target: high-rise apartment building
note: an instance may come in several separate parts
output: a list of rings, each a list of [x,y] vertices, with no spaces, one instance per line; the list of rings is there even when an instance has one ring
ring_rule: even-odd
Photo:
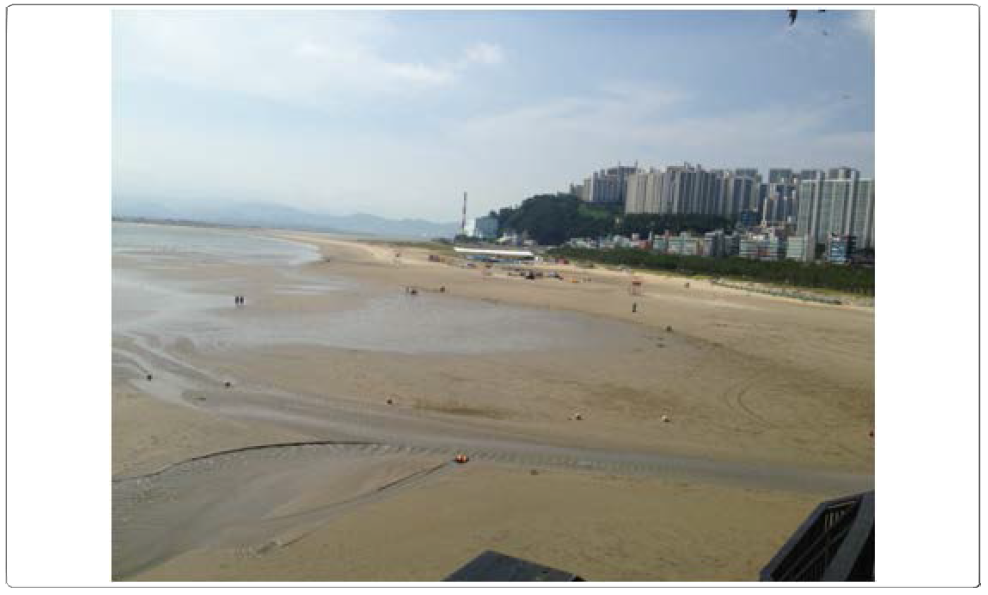
[[[646,191],[646,178],[648,174],[643,173],[629,175],[626,181],[626,189],[625,212],[630,214],[645,213]]]
[[[793,180],[794,174],[793,170],[788,168],[771,168],[768,172],[768,183],[773,184],[791,184]]]
[[[717,198],[718,200],[718,193],[717,174],[708,170],[704,170],[698,166],[697,177],[697,184],[696,197],[691,210],[687,211],[686,214],[692,214],[713,215],[717,213],[718,209]]]
[[[727,174],[723,181],[723,196],[720,206],[720,215],[727,217],[738,217],[741,213],[754,211],[758,209],[757,200],[758,186],[756,180],[752,177]]]
[[[625,212],[629,214],[643,213],[656,214],[660,213],[662,183],[663,173],[657,170],[653,169],[647,172],[642,171],[629,175],[626,180],[627,194],[625,204]]]
[[[849,212],[850,220],[846,228],[847,233],[855,238],[857,248],[874,248],[874,197],[875,185],[873,179],[858,179],[855,190],[855,200]]]
[[[676,215],[693,214],[719,214],[720,191],[717,186],[719,173],[705,170],[699,165],[684,164],[683,166],[670,166],[666,169],[663,179],[661,200],[663,205],[660,212]]]
[[[812,243],[816,244],[820,205],[820,198],[823,182],[822,177],[817,177],[805,180],[801,180],[798,186],[797,229],[797,234],[807,236]]]
[[[770,169],[769,182],[762,184],[756,168],[703,170],[702,166],[687,163],[668,167],[664,171],[654,168],[647,171],[632,167],[611,168],[597,172],[583,184],[583,199],[597,203],[623,203],[626,214],[688,215],[693,214],[717,215],[736,219],[746,225],[793,223],[799,235],[808,237],[809,243],[823,243],[830,234],[854,235],[857,247],[874,247],[874,180],[861,178],[857,170],[845,166],[828,170],[805,169],[796,174],[792,169],[776,168]]]
[[[795,216],[795,210],[794,206],[796,190],[796,186],[788,182],[771,182],[763,185],[765,189],[765,197],[762,203],[760,214],[762,220],[771,223],[783,223],[788,221],[790,217]]]
[[[662,195],[663,203],[660,208],[662,214],[678,215],[688,213],[693,204],[696,191],[696,170],[688,164],[683,166],[667,166],[663,180]]]
[[[734,171],[734,175],[743,177],[747,177],[760,182],[761,178],[758,168],[736,168]]]
[[[587,202],[596,203],[624,204],[626,197],[626,185],[627,177],[638,172],[638,168],[634,166],[623,166],[619,166],[605,169],[598,172],[594,172],[591,177],[586,179],[584,185],[584,198]]]
[[[625,194],[624,179],[617,176],[608,175],[602,172],[595,172],[586,180],[584,185],[585,189],[584,193],[585,201],[593,203],[621,203]]]
[[[822,170],[818,169],[804,169],[799,172],[798,176],[797,176],[800,182],[820,179],[826,177],[826,173]]]
[[[826,178],[826,172],[819,169],[804,169],[799,172],[794,181],[794,185],[795,189],[793,198],[792,211],[792,216],[799,218],[801,206],[809,203],[803,200],[801,190],[803,182],[820,180]]]
[[[860,174],[858,170],[845,166],[840,166],[842,167],[830,168],[827,172],[827,179],[840,180],[853,179],[851,178],[859,177]]]
[[[700,166],[685,164],[681,166],[668,166],[665,171],[653,170],[633,174],[627,178],[627,199],[625,206],[625,213],[644,213],[668,215],[703,214],[720,215],[723,190],[721,177],[723,172],[705,170]]]
[[[828,179],[823,182],[817,228],[817,237],[818,241],[830,234],[842,234],[847,223],[848,209],[852,204],[856,182],[855,178],[848,179]]]
[[[799,188],[799,210],[797,220],[797,234],[808,236],[814,243],[824,243],[830,235],[855,237],[857,246],[870,248],[874,247],[874,181],[870,179],[860,179],[858,171],[847,168],[836,168],[843,171],[833,171],[836,177],[801,182]]]

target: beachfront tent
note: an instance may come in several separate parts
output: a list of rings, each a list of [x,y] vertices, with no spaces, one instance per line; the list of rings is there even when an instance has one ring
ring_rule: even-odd
[[[500,258],[521,260],[526,259],[534,259],[535,255],[530,250],[511,250],[489,249],[454,247],[454,251],[460,254],[468,255],[486,256]]]

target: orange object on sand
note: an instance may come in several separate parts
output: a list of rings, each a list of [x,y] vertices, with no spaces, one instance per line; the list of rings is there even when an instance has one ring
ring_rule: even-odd
[[[467,463],[470,459],[464,454],[457,454],[454,459],[456,463],[461,464]]]

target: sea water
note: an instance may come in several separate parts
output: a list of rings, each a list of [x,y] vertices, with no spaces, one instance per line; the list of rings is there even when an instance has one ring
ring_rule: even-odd
[[[351,349],[411,353],[449,353],[472,354],[513,351],[572,349],[598,349],[603,345],[640,339],[644,332],[636,326],[571,312],[519,306],[455,297],[455,286],[449,293],[408,295],[397,285],[393,294],[365,288],[356,280],[333,275],[330,267],[315,274],[305,269],[304,264],[319,260],[319,252],[309,245],[263,237],[253,232],[115,223],[113,230],[113,272],[113,333],[145,338],[165,347],[181,342],[203,349],[238,349],[285,344],[308,344]],[[236,264],[267,268],[265,278],[273,279],[265,293],[299,297],[330,296],[324,307],[315,309],[254,308],[251,295],[245,308],[234,307],[231,289],[247,282],[236,277]],[[212,267],[225,272],[222,278],[201,275],[201,269]],[[351,299],[332,303],[333,292],[346,291]]]
[[[112,227],[112,249],[114,255],[125,255],[165,261],[179,259],[186,262],[217,263],[236,261],[247,263],[276,265],[280,264],[295,265],[319,259],[319,252],[314,246],[264,236],[244,230],[217,228],[143,224],[115,222]]]

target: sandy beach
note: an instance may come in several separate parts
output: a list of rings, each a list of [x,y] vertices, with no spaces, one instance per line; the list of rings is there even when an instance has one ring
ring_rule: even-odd
[[[562,264],[538,267],[563,277],[531,279],[430,260],[427,247],[392,246],[299,232],[243,231],[240,236],[277,238],[308,246],[315,257],[275,263],[259,258],[190,258],[182,254],[114,253],[113,403],[114,580],[165,581],[438,581],[487,548],[530,559],[598,581],[751,580],[820,500],[871,488],[874,470],[874,309],[816,304],[721,287],[704,280],[643,274],[643,295],[629,295],[630,273]],[[450,461],[461,451],[472,458],[465,466]],[[246,307],[234,307],[232,295],[247,296]]]

